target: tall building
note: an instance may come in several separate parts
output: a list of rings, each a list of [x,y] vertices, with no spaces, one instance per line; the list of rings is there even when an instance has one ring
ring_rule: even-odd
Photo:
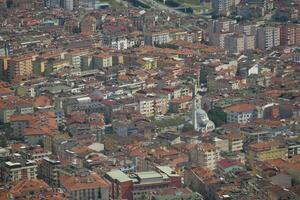
[[[190,158],[192,162],[199,166],[212,170],[216,169],[217,163],[220,159],[220,151],[214,144],[208,143],[202,143],[197,146],[197,149],[193,150],[190,154]]]
[[[225,37],[224,43],[224,47],[226,51],[231,54],[238,54],[242,52],[247,50],[251,50],[255,49],[255,37],[252,35],[242,35],[236,34]]]
[[[300,24],[285,24],[287,25],[282,25],[280,28],[280,44],[283,45],[300,45]]]
[[[7,57],[3,56],[5,57],[0,57],[0,79],[3,80],[8,80],[8,61],[10,58],[11,57]]]
[[[19,77],[27,77],[31,75],[32,73],[33,68],[32,63],[32,58],[29,56],[19,56],[17,57],[12,57],[12,58],[8,60],[8,79],[11,80],[12,80]]]
[[[72,11],[74,8],[74,0],[62,0],[61,4],[62,2],[62,7],[66,10]]]
[[[229,10],[229,0],[213,0],[212,2],[212,6],[214,14],[221,14],[225,13],[224,14],[228,12]]]
[[[39,173],[39,177],[42,179],[51,186],[55,187],[59,186],[59,169],[61,162],[58,160],[51,159],[47,157],[43,159],[41,163]]]
[[[13,50],[12,45],[8,42],[4,41],[0,41],[0,56],[9,56],[13,54]]]
[[[213,13],[217,15],[227,15],[231,12],[230,11],[234,9],[236,5],[241,1],[238,0],[212,0],[212,3]]]
[[[35,161],[22,158],[20,154],[14,154],[14,156],[2,162],[0,166],[1,170],[0,174],[1,176],[2,181],[7,182],[12,182],[20,180],[27,180],[36,179],[37,175],[37,164]]]
[[[262,27],[258,28],[256,35],[256,47],[262,50],[268,50],[272,48],[280,45],[280,29],[279,27],[265,26],[267,27]]]
[[[236,35],[230,35],[232,36],[225,37],[225,45],[224,45],[226,50],[231,54],[238,54],[243,51],[245,50],[245,46],[244,37],[243,35],[239,35],[235,34]]]

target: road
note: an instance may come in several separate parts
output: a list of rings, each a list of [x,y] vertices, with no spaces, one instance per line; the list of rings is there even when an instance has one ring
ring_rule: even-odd
[[[185,16],[188,14],[179,11],[173,8],[169,7],[164,4],[160,3],[155,0],[138,0],[141,2],[151,7],[152,8],[160,10],[165,10],[171,13],[174,13],[181,16]]]

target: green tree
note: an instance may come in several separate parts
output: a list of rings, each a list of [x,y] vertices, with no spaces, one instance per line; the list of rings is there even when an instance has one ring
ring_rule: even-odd
[[[220,108],[216,108],[212,109],[208,111],[208,115],[209,119],[213,121],[214,122],[216,127],[219,127],[226,123],[226,113]]]

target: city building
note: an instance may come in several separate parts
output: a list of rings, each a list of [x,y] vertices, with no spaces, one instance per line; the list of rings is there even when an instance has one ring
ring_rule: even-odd
[[[283,45],[300,45],[300,24],[285,24],[280,27],[280,44]]]
[[[94,69],[98,69],[107,68],[112,66],[112,56],[110,54],[106,54],[102,53],[104,54],[98,54],[93,56],[93,67]]]
[[[159,32],[150,32],[145,34],[144,39],[145,44],[150,45],[158,45],[165,44],[171,41],[171,40],[170,36],[169,31],[163,31]]]
[[[87,15],[89,16],[84,17],[80,24],[81,32],[81,33],[88,34],[92,34],[96,32],[96,18],[92,16]]]
[[[249,145],[247,154],[246,155],[247,164],[251,169],[255,170],[256,164],[259,161],[264,161],[281,158],[286,158],[288,155],[288,150],[287,146],[280,142],[279,141],[271,140],[272,141],[260,142],[252,144]]]
[[[84,174],[83,174],[67,176],[65,175],[59,177],[61,187],[65,192],[70,194],[71,195],[70,199],[73,200],[80,199],[101,200],[109,200],[109,184],[102,178],[97,174],[94,172],[88,172]]]
[[[33,72],[32,57],[30,56],[20,56],[16,57],[12,57],[12,58],[8,60],[8,79],[11,80],[18,78],[29,77],[32,73]]]
[[[266,27],[260,27],[257,29],[256,38],[256,47],[263,51],[268,50],[269,50],[272,48],[280,45],[280,27],[264,26]]]
[[[110,197],[113,199],[117,199],[140,200],[150,198],[154,195],[157,194],[164,189],[168,188],[177,187],[181,187],[181,177],[173,170],[169,167],[165,166],[157,166],[154,171],[137,172],[129,175],[119,170],[114,170],[107,173],[105,177],[110,183],[112,187],[111,189],[111,193]]]
[[[226,107],[224,111],[226,112],[227,116],[227,122],[230,123],[234,123],[245,124],[250,122],[256,119],[256,115],[257,111],[256,112],[256,107],[254,104],[242,103],[241,104],[237,104]]]
[[[22,158],[20,154],[14,154],[11,158],[6,160],[6,161],[1,162],[1,179],[6,182],[11,182],[18,181],[23,179],[27,180],[36,179],[37,175],[37,164],[35,161]]]
[[[74,8],[74,0],[61,0],[62,8],[63,8],[67,10],[72,11]]]
[[[219,161],[220,157],[220,151],[214,144],[208,143],[200,143],[202,144],[198,144],[196,149],[195,149],[190,152],[190,158],[192,162],[193,164],[194,162],[197,166],[201,166],[203,168],[209,169],[212,170],[216,169],[217,161]]]
[[[59,160],[51,159],[48,157],[43,158],[43,159],[39,168],[40,168],[39,170],[38,177],[42,179],[51,186],[54,187],[58,187],[59,185],[59,167],[61,166],[61,162]]]

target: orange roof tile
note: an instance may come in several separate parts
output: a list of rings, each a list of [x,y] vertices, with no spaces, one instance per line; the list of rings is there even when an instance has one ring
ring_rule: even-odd
[[[104,188],[108,188],[109,186],[109,184],[103,179],[100,176],[93,172],[91,172],[90,175],[84,176],[61,176],[60,179],[61,183],[63,187],[70,191],[73,191],[87,189]]]
[[[247,103],[240,103],[242,104],[238,104],[232,105],[228,107],[226,107],[226,111],[227,110],[234,112],[245,112],[250,111],[256,108],[257,107],[253,104]]]

